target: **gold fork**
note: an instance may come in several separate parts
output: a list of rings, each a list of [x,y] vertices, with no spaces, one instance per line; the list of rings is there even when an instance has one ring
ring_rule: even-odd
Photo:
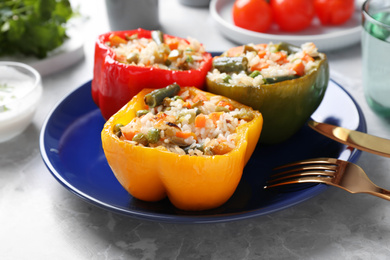
[[[355,164],[350,162],[332,158],[317,158],[313,159],[304,160],[277,167],[274,169],[278,173],[272,174],[265,187],[267,189],[283,185],[299,183],[323,183],[341,188],[351,193],[367,193],[390,201],[390,191],[381,188],[374,184],[368,177],[362,168]]]

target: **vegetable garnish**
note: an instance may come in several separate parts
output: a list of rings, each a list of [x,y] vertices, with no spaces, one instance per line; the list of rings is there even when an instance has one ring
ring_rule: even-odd
[[[67,38],[66,29],[66,23],[75,13],[70,4],[69,0],[6,0],[0,2],[0,56],[7,55],[21,54],[30,56],[34,56],[38,58],[45,58],[50,51],[62,45]]]
[[[13,88],[14,88],[13,86],[9,86],[9,85],[5,83],[6,84],[0,84],[0,92],[12,92]]]
[[[14,87],[9,85],[5,83],[4,84],[0,84],[0,103],[1,102],[5,99],[5,97],[1,92],[6,93],[11,93]],[[4,112],[9,110],[9,108],[5,105],[4,104],[0,104],[0,112]]]

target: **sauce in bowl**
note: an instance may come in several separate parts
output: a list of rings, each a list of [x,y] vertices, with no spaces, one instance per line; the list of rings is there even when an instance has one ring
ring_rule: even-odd
[[[29,66],[22,63],[5,61],[0,63],[0,142],[4,142],[18,135],[24,131],[32,121],[35,112],[42,94],[42,86],[40,74],[34,69]]]

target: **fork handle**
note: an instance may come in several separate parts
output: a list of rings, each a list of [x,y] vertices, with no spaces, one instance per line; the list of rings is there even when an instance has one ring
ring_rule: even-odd
[[[379,197],[383,199],[389,200],[390,202],[390,191],[379,187],[376,187],[376,190],[371,192],[366,192],[368,193],[375,196]]]

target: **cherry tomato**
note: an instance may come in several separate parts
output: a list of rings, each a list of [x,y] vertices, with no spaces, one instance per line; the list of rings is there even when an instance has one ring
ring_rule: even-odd
[[[233,6],[232,13],[233,17],[233,21],[236,26],[246,29],[258,32],[266,32],[272,24],[272,12],[270,7],[268,3],[264,0],[236,0]]]
[[[344,23],[351,18],[354,12],[354,0],[314,0],[315,12],[320,21],[322,25],[340,25]]]
[[[294,32],[302,30],[310,26],[315,14],[313,2],[312,0],[270,0],[270,3],[274,20],[278,25],[281,30],[285,31]]]

